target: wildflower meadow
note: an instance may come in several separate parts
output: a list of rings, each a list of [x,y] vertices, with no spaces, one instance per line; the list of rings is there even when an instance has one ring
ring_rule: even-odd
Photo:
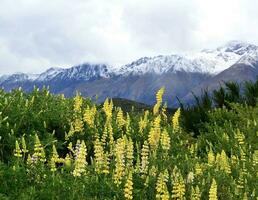
[[[113,199],[122,200],[140,199],[181,200],[185,199],[194,200],[232,200],[258,200],[258,107],[240,103],[230,103],[230,107],[213,107],[205,112],[205,121],[201,121],[195,117],[189,118],[190,113],[182,107],[177,108],[175,112],[169,113],[166,104],[163,100],[164,87],[157,91],[156,98],[156,103],[153,108],[136,112],[133,107],[130,112],[126,112],[120,107],[114,105],[112,99],[108,99],[102,104],[95,103],[91,99],[82,97],[79,93],[74,97],[70,98],[50,93],[47,88],[35,89],[30,93],[26,93],[21,89],[14,90],[10,93],[0,89],[0,198],[5,200],[14,199],[52,199]],[[186,126],[187,122],[192,120],[198,122],[198,133]]]

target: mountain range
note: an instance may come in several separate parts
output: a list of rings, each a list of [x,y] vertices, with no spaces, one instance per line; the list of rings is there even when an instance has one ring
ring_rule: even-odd
[[[40,74],[32,74],[18,73],[0,76],[0,87],[3,87],[7,92],[17,87],[21,87],[26,91],[31,91],[34,86],[40,87],[45,86],[49,86],[51,91],[55,93],[63,93],[67,96],[73,96],[78,90],[83,96],[92,97],[98,96],[98,101],[102,102],[106,97],[119,98],[124,98],[149,104],[155,103],[155,94],[158,89],[163,86],[167,89],[163,99],[171,106],[177,105],[176,97],[187,103],[191,102],[193,98],[192,92],[199,96],[204,88],[211,90],[218,88],[223,81],[235,81],[240,82],[248,80],[255,81],[258,74],[258,46],[250,43],[235,41],[231,41],[220,47],[213,49],[206,49],[196,53],[186,54],[161,55],[153,57],[143,57],[129,64],[117,67],[104,64],[94,64],[86,63],[68,68],[51,68]]]

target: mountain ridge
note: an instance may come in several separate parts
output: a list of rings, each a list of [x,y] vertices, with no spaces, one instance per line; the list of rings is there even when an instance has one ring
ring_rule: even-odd
[[[44,85],[50,86],[51,90],[56,93],[63,93],[71,97],[76,90],[81,91],[83,95],[92,97],[98,95],[102,101],[105,97],[125,98],[138,101],[149,104],[155,101],[151,96],[159,87],[166,86],[169,94],[165,97],[171,105],[172,103],[171,99],[177,97],[188,99],[189,95],[192,91],[199,91],[208,85],[217,85],[221,78],[239,80],[252,80],[254,75],[258,74],[257,66],[258,56],[258,46],[244,42],[232,41],[214,49],[205,49],[197,53],[185,54],[162,55],[151,57],[144,57],[125,65],[119,67],[103,64],[94,64],[86,63],[68,68],[51,68],[40,74],[33,74],[17,73],[10,75],[0,76],[0,86],[5,88],[5,90],[10,90],[19,86],[23,87],[26,91],[30,91],[34,85],[41,87]],[[241,73],[235,73],[238,70],[241,65]],[[253,69],[251,74],[249,69],[251,66]],[[230,73],[225,73],[228,69],[230,69]],[[245,68],[248,75],[245,76],[245,70]],[[235,74],[236,78],[230,75]]]

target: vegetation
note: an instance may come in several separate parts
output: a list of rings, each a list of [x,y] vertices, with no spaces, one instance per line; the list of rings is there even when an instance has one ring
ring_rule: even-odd
[[[199,98],[194,93],[195,100],[195,104],[191,106],[187,106],[180,103],[183,116],[182,125],[186,130],[188,132],[190,132],[196,136],[203,132],[202,129],[204,123],[209,123],[210,118],[207,114],[215,108],[222,108],[228,111],[233,109],[235,103],[245,106],[257,107],[258,97],[258,76],[256,82],[247,81],[242,83],[230,82],[225,82],[221,85],[219,89],[212,91],[204,90]]]
[[[258,153],[257,146],[258,128],[257,122],[258,116],[258,109],[255,98],[247,104],[239,98],[229,97],[215,109],[207,96],[198,104],[194,107],[188,108],[181,107],[171,116],[167,114],[167,108],[162,99],[164,87],[158,91],[156,97],[157,101],[154,107],[143,112],[130,111],[126,113],[119,107],[113,105],[113,100],[107,99],[102,106],[95,104],[89,99],[85,99],[78,94],[73,98],[66,98],[62,95],[53,95],[46,89],[39,90],[35,88],[30,94],[24,93],[21,89],[13,90],[10,94],[0,90],[0,199],[118,199],[207,199],[211,200],[222,199],[258,199]],[[228,98],[234,99],[229,102]],[[194,111],[198,114],[193,115]]]

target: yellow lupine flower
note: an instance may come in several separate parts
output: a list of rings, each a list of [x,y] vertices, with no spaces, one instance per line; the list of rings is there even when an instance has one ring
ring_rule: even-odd
[[[20,158],[22,157],[22,152],[19,145],[18,141],[16,140],[15,144],[15,148],[14,155],[15,157]]]
[[[107,119],[107,121],[109,121],[113,118],[112,117],[113,103],[111,99],[110,103],[108,98],[107,98],[104,103],[103,106],[103,111],[105,112]]]
[[[41,143],[37,134],[35,134],[35,138],[34,151],[34,155],[33,153],[32,158],[33,162],[37,162],[38,160],[42,162],[45,162],[46,161],[45,156],[45,152],[43,147]]]
[[[187,183],[192,183],[194,180],[194,173],[193,172],[189,172],[187,178]]]
[[[57,170],[56,167],[56,163],[59,162],[59,156],[56,149],[55,145],[53,143],[52,150],[52,157],[50,159],[50,169],[53,173],[54,172]]]
[[[95,165],[95,171],[99,174],[103,173],[105,174],[109,173],[109,168],[107,158],[104,152],[104,150],[101,144],[101,143],[98,138],[95,141],[94,145],[94,149]]]
[[[201,165],[197,162],[195,165],[195,174],[198,175],[202,175],[203,171]]]
[[[133,185],[132,176],[132,172],[131,170],[126,181],[124,188],[124,196],[126,200],[132,200],[133,198]]]
[[[55,161],[53,161],[55,160],[51,158],[49,162],[50,170],[50,171],[55,172],[57,170]]]
[[[248,173],[246,166],[246,164],[247,163],[243,162],[242,168],[244,175],[247,175]]]
[[[219,163],[220,169],[224,171],[229,174],[231,173],[231,169],[229,163],[228,158],[224,150],[222,150],[220,158],[220,162]]]
[[[208,166],[212,167],[214,165],[215,161],[215,157],[213,152],[211,148],[210,151],[208,153]]]
[[[134,155],[133,156],[134,151],[134,147],[133,142],[131,138],[130,138],[126,140],[126,168],[129,169],[132,167],[133,167],[133,163]]]
[[[172,189],[172,199],[176,199],[183,200],[185,197],[185,190],[186,192],[184,180],[180,172],[173,172],[172,181],[173,184]]]
[[[106,145],[106,141],[108,134],[108,127],[106,122],[105,124],[102,136],[101,137],[101,142],[104,147]]]
[[[84,125],[82,119],[78,116],[77,118],[77,115],[73,122],[71,122],[70,127],[70,129],[68,133],[65,137],[66,141],[67,140],[75,134],[73,133],[83,133],[84,127]]]
[[[141,153],[141,168],[140,170],[142,174],[146,175],[148,171],[149,159],[149,146],[147,142],[148,141],[144,141],[144,142]]]
[[[114,182],[116,185],[120,185],[123,177],[125,174],[125,149],[126,143],[124,138],[119,138],[116,143],[115,146],[115,171],[113,175]]]
[[[107,128],[109,140],[109,144],[112,146],[114,142],[113,131],[113,130],[112,126],[110,122],[107,123]]]
[[[152,127],[149,133],[148,139],[150,146],[152,150],[156,150],[156,149],[158,146],[160,138],[161,130],[160,131],[160,126],[161,118],[159,114],[155,119]]]
[[[83,101],[82,97],[79,95],[79,94],[78,92],[74,98],[74,112],[77,113],[81,113],[81,109]]]
[[[168,151],[170,148],[170,138],[168,132],[165,130],[163,130],[161,134],[161,139],[160,140],[162,149]]]
[[[143,133],[143,130],[147,127],[148,123],[148,119],[149,111],[145,111],[144,113],[144,117],[143,118],[141,117],[139,121],[139,132],[142,133]]]
[[[95,170],[97,173],[101,173],[102,172],[101,170],[103,166],[104,160],[104,151],[102,146],[98,138],[95,141],[94,145],[94,149],[95,165]]]
[[[84,141],[80,142],[82,143],[77,142],[77,145],[79,145],[79,149],[76,155],[75,156],[75,167],[72,173],[74,175],[72,176],[78,177],[85,173],[86,171],[87,162],[86,159],[87,153],[87,149]]]
[[[109,174],[109,166],[110,162],[109,155],[110,154],[106,153],[104,155],[104,160],[102,172],[105,174]]]
[[[172,124],[174,132],[178,132],[180,129],[179,119],[181,114],[181,110],[179,107],[176,112],[174,114],[172,118]]]
[[[238,128],[236,134],[235,132],[235,137],[237,140],[239,144],[240,145],[244,145],[245,141],[245,137],[243,133],[242,134]]]
[[[92,129],[94,127],[95,117],[95,116],[97,112],[96,106],[94,105],[91,109],[87,104],[87,106],[84,112],[83,119]]]
[[[160,88],[156,95],[156,101],[160,103],[162,103],[162,98],[165,91],[165,87],[161,87],[163,88]]]
[[[124,116],[122,109],[120,108],[118,108],[117,116],[116,121],[117,124],[120,129],[126,124],[126,119],[125,121],[123,114]]]
[[[215,179],[213,179],[212,182],[209,192],[209,200],[218,200],[217,193],[217,184]]]
[[[165,91],[165,88],[163,87],[159,89],[156,95],[156,103],[153,108],[153,113],[154,115],[158,114],[160,107],[162,103],[162,98]]]
[[[156,177],[157,175],[158,170],[156,166],[152,165],[149,171],[149,176],[151,176]]]
[[[158,179],[156,185],[156,199],[159,200],[169,200],[170,197],[167,186],[168,178],[168,177],[167,173],[160,173],[158,177]]]
[[[235,164],[239,163],[239,158],[235,155],[231,155],[231,161],[232,165],[237,165]]]
[[[246,162],[246,157],[245,148],[240,148],[240,159],[242,162]]]
[[[78,119],[75,119],[74,123],[73,121],[74,132],[76,132],[81,133],[83,130],[83,121],[82,120],[77,118]]]

